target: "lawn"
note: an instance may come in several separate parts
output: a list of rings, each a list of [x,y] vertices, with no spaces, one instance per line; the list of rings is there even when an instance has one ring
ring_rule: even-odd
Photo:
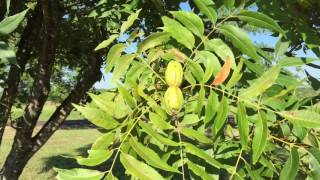
[[[42,112],[39,118],[40,121],[47,121],[52,114],[53,114],[55,110],[58,105],[56,103],[48,102],[47,102],[44,107]],[[72,111],[70,115],[68,116],[67,120],[75,120],[84,119],[84,117],[77,111]],[[12,119],[14,119],[22,115],[24,109],[22,108],[18,108],[14,107],[12,110],[12,116],[11,114]]]
[[[89,149],[91,145],[101,134],[98,130],[94,129],[74,129],[70,130],[58,130],[41,150],[30,160],[22,174],[20,180],[41,180],[54,179],[55,173],[53,170],[53,167],[66,168],[70,168],[79,167],[73,159],[67,158],[64,156],[72,156],[82,154],[84,154],[88,148]],[[0,168],[4,161],[6,155],[10,149],[14,132],[13,128],[7,128],[4,136],[4,140],[2,145],[0,148]]]

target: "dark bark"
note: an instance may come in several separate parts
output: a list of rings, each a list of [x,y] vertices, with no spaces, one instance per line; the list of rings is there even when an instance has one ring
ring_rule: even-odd
[[[17,94],[20,81],[26,65],[32,54],[32,50],[34,46],[41,28],[42,16],[38,5],[35,10],[32,14],[28,19],[27,24],[21,36],[21,39],[18,45],[18,50],[16,54],[17,64],[12,64],[9,71],[8,75],[3,92],[0,102],[0,146],[4,130],[6,125],[13,105]]]
[[[33,149],[32,140],[32,135],[34,127],[36,123],[44,105],[48,97],[50,90],[50,80],[52,72],[53,67],[56,48],[57,27],[57,23],[56,18],[58,18],[56,1],[52,0],[53,1],[41,1],[40,4],[43,16],[43,22],[38,62],[36,74],[28,101],[27,105],[24,111],[24,114],[21,118],[17,119],[17,126],[16,133],[13,144],[12,148],[5,162],[3,169],[3,174],[6,179],[15,180],[19,177],[23,169],[28,161],[31,157],[32,147]]]

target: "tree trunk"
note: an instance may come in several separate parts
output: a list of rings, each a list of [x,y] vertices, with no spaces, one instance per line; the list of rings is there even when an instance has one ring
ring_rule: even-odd
[[[18,45],[18,50],[16,54],[17,64],[12,64],[9,71],[8,77],[6,81],[2,96],[0,102],[0,145],[1,147],[1,142],[6,125],[13,105],[18,91],[19,84],[27,62],[30,58],[32,54],[32,49],[36,41],[41,28],[42,14],[38,5],[32,14],[28,19],[26,26],[21,36],[21,39]]]
[[[50,80],[52,72],[53,67],[56,48],[56,39],[57,35],[56,30],[57,26],[56,22],[57,14],[57,8],[56,1],[52,0],[53,1],[41,1],[40,4],[43,16],[43,25],[42,29],[41,40],[38,63],[37,68],[37,73],[35,78],[33,84],[28,103],[24,111],[24,115],[22,117],[17,119],[17,126],[16,133],[13,144],[12,148],[5,162],[3,170],[4,177],[9,180],[16,180],[20,175],[24,167],[28,161],[32,156],[33,147],[32,140],[32,135],[34,127],[38,119],[40,114],[49,94],[50,90]]]

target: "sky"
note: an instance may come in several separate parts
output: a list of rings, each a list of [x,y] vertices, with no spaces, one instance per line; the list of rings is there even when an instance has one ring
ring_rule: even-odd
[[[252,41],[258,44],[264,44],[268,46],[269,47],[275,47],[276,42],[278,41],[278,37],[274,37],[267,33],[249,33],[249,35]],[[105,74],[104,72],[104,68],[100,69],[103,73],[103,77],[101,81],[96,83],[93,87],[100,89],[105,89],[114,87],[111,82],[111,80],[112,74]],[[316,58],[316,55],[310,50],[309,49],[306,53],[301,50],[296,52],[296,56],[299,57],[303,57]],[[304,66],[303,68],[309,72],[310,74],[316,78],[320,79],[320,75],[319,70],[312,68],[313,67]],[[124,51],[128,53],[132,52],[135,52],[137,47],[136,44],[132,44]],[[191,11],[191,9],[188,3],[187,2],[185,3],[181,3],[180,6],[181,9],[187,11]],[[118,39],[118,41],[125,41],[127,37],[129,36],[125,35]],[[294,68],[290,68],[290,69],[293,73],[297,70]],[[306,75],[303,73],[299,73],[299,74],[302,78]],[[255,11],[256,7],[252,6],[254,7],[251,7],[251,10]],[[320,66],[320,61],[318,61],[314,63]]]

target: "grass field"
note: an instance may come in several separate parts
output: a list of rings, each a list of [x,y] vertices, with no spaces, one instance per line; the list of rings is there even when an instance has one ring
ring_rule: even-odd
[[[50,102],[47,102],[39,118],[40,121],[47,121],[52,114],[53,114],[55,110],[58,105],[54,103]],[[84,117],[77,111],[72,111],[70,115],[68,116],[67,120],[75,120],[84,119]],[[14,119],[22,115],[24,109],[22,108],[15,108],[15,106],[12,110],[12,119]]]
[[[42,149],[30,160],[23,172],[20,180],[47,180],[54,179],[55,173],[53,170],[53,167],[64,168],[70,168],[79,167],[74,160],[69,158],[63,157],[63,155],[68,156],[83,154],[89,149],[91,145],[101,134],[98,130],[94,129],[80,129],[78,130],[58,130]],[[11,146],[12,140],[14,134],[14,130],[8,127],[4,136],[4,140],[2,145],[0,148],[0,167],[1,167],[9,150]]]

